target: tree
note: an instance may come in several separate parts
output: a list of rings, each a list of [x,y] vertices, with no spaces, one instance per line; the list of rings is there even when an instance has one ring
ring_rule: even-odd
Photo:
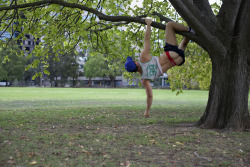
[[[8,85],[7,83],[10,82],[10,86],[12,85],[12,81],[17,80],[19,81],[23,79],[23,73],[24,75],[26,61],[25,57],[21,56],[17,56],[19,55],[21,51],[18,46],[12,42],[10,43],[9,43],[8,47],[3,49],[2,50],[0,53],[0,63],[1,61],[0,68],[0,80],[5,80],[6,82],[6,86]]]
[[[99,47],[98,52],[103,53],[103,60],[104,64],[101,70],[103,75],[103,77],[107,77],[110,79],[111,83],[111,87],[115,87],[115,80],[116,76],[118,76],[122,75],[124,64],[121,57],[124,53],[124,49],[120,49],[127,45],[123,45],[122,43],[122,40],[115,31],[111,33],[107,34],[107,38],[112,40],[109,40],[105,42],[103,42],[98,45]]]
[[[79,68],[78,57],[74,52],[71,52],[70,56],[69,54],[64,56],[64,65],[62,67],[63,70],[61,70],[61,74],[66,73],[68,77],[70,77],[72,79],[72,83],[73,87],[75,87],[77,82],[77,80],[80,74]]]
[[[248,105],[248,101],[250,73],[250,58],[249,54],[250,42],[250,4],[248,0],[240,0],[236,1],[232,0],[223,1],[218,13],[215,15],[211,8],[208,0],[168,0],[179,14],[195,31],[196,35],[186,32],[176,32],[182,35],[187,36],[208,52],[212,65],[212,72],[211,83],[209,91],[209,97],[206,110],[198,123],[199,126],[205,128],[224,128],[229,129],[244,130],[249,119]],[[84,38],[88,35],[86,32],[90,31],[94,34],[92,37],[93,41],[105,40],[105,32],[110,32],[111,27],[118,32],[117,26],[127,25],[133,34],[137,31],[133,27],[137,28],[139,35],[127,37],[122,32],[121,35],[126,43],[125,45],[133,44],[129,39],[138,42],[138,39],[142,39],[137,23],[141,24],[145,24],[144,20],[140,17],[151,16],[156,19],[151,25],[158,29],[165,29],[165,24],[159,23],[162,21],[169,21],[174,18],[172,15],[165,17],[166,13],[172,9],[168,1],[158,2],[154,2],[151,0],[143,1],[143,9],[137,8],[133,9],[129,6],[132,1],[124,1],[118,0],[115,5],[110,1],[84,1],[72,0],[68,1],[60,0],[43,0],[37,1],[31,0],[27,3],[20,1],[12,1],[12,3],[1,0],[3,5],[0,7],[1,15],[7,21],[0,27],[8,27],[5,29],[11,29],[10,24],[16,17],[19,9],[23,12],[28,21],[22,23],[26,29],[22,32],[34,31],[34,35],[45,34],[44,40],[47,44],[54,43],[58,43],[58,40],[54,41],[49,38],[53,33],[60,40],[69,40],[73,45],[77,43],[80,36]],[[61,34],[67,33],[67,37]],[[18,29],[17,25],[12,27]],[[47,28],[50,31],[48,36]]]
[[[60,58],[59,58],[54,54],[52,52],[48,58],[48,63],[49,65],[48,70],[50,73],[48,76],[50,80],[51,87],[53,86],[53,82],[55,82],[55,87],[57,87],[58,83],[57,84],[57,79],[60,75],[59,76],[60,70],[60,65],[65,63],[60,62]],[[56,78],[56,82],[55,80]]]
[[[64,85],[64,83],[68,80],[69,76],[72,80],[72,83],[73,87],[77,85],[76,84],[78,78],[80,74],[79,69],[79,65],[78,61],[79,57],[73,52],[70,53],[72,54],[67,54],[63,55],[59,54],[53,54],[51,51],[50,54],[48,57],[48,65],[49,65],[47,69],[48,69],[49,73],[48,77],[49,77],[51,84],[52,87],[54,82],[56,87],[58,86],[58,77],[61,77],[61,84]]]
[[[89,56],[89,58],[86,62],[84,66],[84,76],[88,78],[89,78],[89,87],[91,87],[92,81],[91,79],[97,77],[104,77],[104,73],[103,69],[105,69],[105,61],[102,55],[99,54],[95,56]]]
[[[105,67],[106,67],[103,72],[105,74],[103,75],[109,77],[109,78],[111,82],[111,87],[116,87],[115,83],[115,79],[117,75],[118,76],[122,75],[123,62],[121,65],[121,61],[110,61],[105,63]]]
[[[2,66],[2,64],[0,66],[0,81],[4,80],[7,76],[7,72]],[[2,63],[2,58],[1,57],[1,61]]]

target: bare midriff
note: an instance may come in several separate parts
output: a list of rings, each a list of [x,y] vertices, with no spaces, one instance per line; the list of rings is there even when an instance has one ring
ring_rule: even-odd
[[[166,53],[164,51],[163,54],[159,57],[159,61],[162,68],[162,72],[164,73],[165,72],[174,66],[172,64],[167,57]],[[179,63],[180,65],[183,60],[182,57],[179,56],[178,53],[171,51],[169,51],[169,53],[171,57],[178,66]]]

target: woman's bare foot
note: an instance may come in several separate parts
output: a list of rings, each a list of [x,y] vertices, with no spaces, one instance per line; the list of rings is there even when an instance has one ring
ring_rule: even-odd
[[[145,111],[144,116],[145,118],[149,118],[149,111]]]

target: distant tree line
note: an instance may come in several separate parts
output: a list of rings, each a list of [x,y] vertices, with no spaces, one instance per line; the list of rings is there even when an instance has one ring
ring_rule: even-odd
[[[15,82],[19,82],[23,86],[27,85],[26,83],[30,81],[34,82],[37,85],[42,86],[41,79],[45,77],[49,79],[51,85],[58,86],[59,82],[62,87],[67,83],[69,77],[73,80],[73,87],[76,82],[75,82],[80,75],[83,75],[83,73],[79,71],[79,65],[78,60],[79,56],[74,52],[63,54],[54,54],[51,52],[45,61],[47,70],[44,73],[44,62],[36,61],[37,57],[31,54],[27,56],[16,56],[19,55],[25,55],[19,53],[23,51],[13,42],[9,42],[8,47],[4,47],[0,53],[0,82],[6,82],[6,86],[13,86]],[[60,77],[60,80],[57,79]]]
[[[58,54],[54,53],[52,48],[48,54],[47,58],[42,61],[37,61],[38,57],[32,53],[27,56],[20,56],[23,51],[18,47],[14,41],[13,41],[8,44],[8,47],[4,47],[0,53],[0,82],[6,82],[5,86],[10,86],[17,85],[17,81],[19,86],[28,86],[28,83],[32,83],[36,85],[43,86],[42,79],[47,79],[50,83],[51,87],[66,86],[70,78],[73,87],[77,85],[78,80],[80,76],[84,76],[89,79],[89,87],[91,87],[91,83],[93,78],[98,77],[105,78],[109,78],[111,85],[111,87],[115,87],[115,80],[116,76],[122,75],[123,69],[123,62],[112,59],[107,59],[107,54],[101,54],[92,50],[83,68],[83,73],[79,69],[79,59],[84,56],[84,52],[77,53],[73,51],[62,54]]]

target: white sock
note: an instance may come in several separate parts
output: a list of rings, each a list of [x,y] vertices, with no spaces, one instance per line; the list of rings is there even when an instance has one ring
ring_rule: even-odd
[[[192,28],[190,26],[188,32],[193,33],[191,34],[196,34]]]

